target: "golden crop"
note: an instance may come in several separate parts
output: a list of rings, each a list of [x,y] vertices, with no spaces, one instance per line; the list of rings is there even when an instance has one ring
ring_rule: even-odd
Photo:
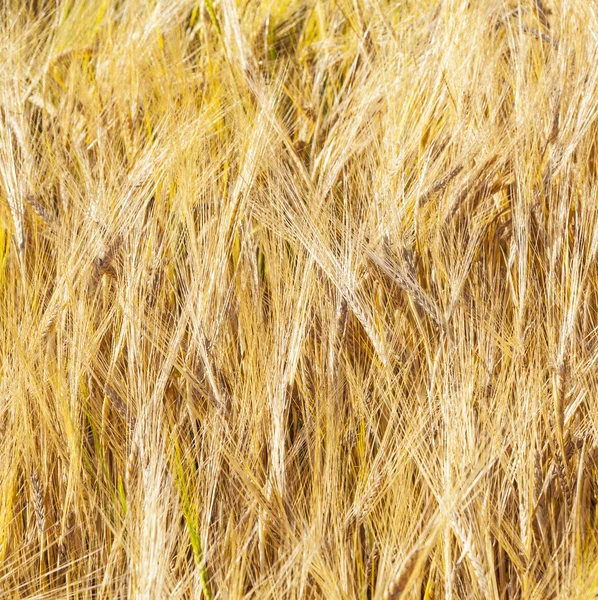
[[[0,0],[0,599],[135,599],[592,600],[598,591],[598,5],[591,0]]]

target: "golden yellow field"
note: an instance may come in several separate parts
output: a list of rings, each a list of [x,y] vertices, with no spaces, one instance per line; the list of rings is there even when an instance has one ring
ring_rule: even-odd
[[[590,600],[598,596],[598,3],[587,0],[0,0],[0,599],[131,600],[135,599]]]

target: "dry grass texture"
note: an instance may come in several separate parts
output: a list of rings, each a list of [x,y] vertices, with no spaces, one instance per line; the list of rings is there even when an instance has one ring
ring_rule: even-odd
[[[3,0],[0,24],[0,598],[130,599],[587,599],[598,598],[598,7],[588,0]]]

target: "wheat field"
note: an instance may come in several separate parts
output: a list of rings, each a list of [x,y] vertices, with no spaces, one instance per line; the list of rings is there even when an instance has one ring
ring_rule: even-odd
[[[598,3],[581,0],[0,0],[0,599],[135,599],[592,600],[598,591]]]

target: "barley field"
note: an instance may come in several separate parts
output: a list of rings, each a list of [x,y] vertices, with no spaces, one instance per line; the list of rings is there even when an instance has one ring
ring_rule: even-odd
[[[592,0],[0,0],[0,599],[97,600],[128,599],[593,600],[598,594],[598,6]]]

